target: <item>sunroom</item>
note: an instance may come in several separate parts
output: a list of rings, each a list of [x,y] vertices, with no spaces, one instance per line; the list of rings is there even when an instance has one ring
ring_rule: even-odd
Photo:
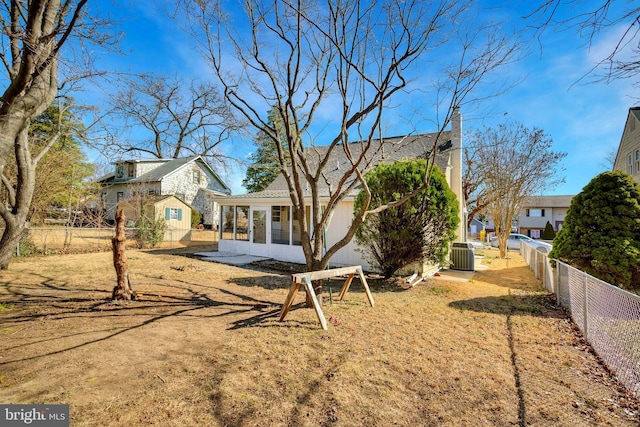
[[[219,200],[221,207],[218,251],[224,252],[266,257],[289,262],[306,263],[301,244],[301,231],[297,216],[293,211],[290,200],[282,198],[267,200],[249,195],[234,196]],[[343,203],[337,208],[327,229],[323,230],[327,246],[343,237],[353,215],[353,203]],[[355,243],[351,243],[332,257],[331,266],[355,265],[366,264],[355,247]],[[311,224],[311,207],[307,204],[305,212],[307,224]]]

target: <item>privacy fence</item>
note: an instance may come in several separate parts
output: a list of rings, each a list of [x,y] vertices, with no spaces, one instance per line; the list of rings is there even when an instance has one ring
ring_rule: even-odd
[[[586,339],[599,356],[616,375],[621,383],[637,397],[640,397],[640,297],[602,281],[564,263],[556,261],[556,269],[551,268],[547,254],[527,244],[522,244],[521,253],[532,270],[543,283],[547,290],[556,294],[558,303],[567,308]]]
[[[47,254],[69,252],[93,252],[111,250],[111,240],[115,233],[115,228],[87,228],[65,227],[51,227],[49,228],[30,228],[16,248],[16,255]],[[181,229],[168,229],[164,232],[164,240],[157,247],[168,248],[190,246],[203,246],[217,244],[219,232],[211,230]],[[138,230],[134,228],[126,228],[126,236],[130,247],[138,246],[137,236]]]

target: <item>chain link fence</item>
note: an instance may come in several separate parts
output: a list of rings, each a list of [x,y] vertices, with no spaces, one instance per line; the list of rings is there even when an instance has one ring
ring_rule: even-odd
[[[111,250],[111,240],[115,233],[115,228],[43,227],[29,228],[16,248],[16,255],[23,256],[38,254],[97,252]],[[217,245],[219,233],[213,230],[181,229],[170,229],[165,230],[163,242],[155,247],[168,248],[191,246]],[[127,247],[138,247],[140,243],[136,240],[137,228],[126,228]]]
[[[545,289],[556,294],[557,302],[568,309],[573,320],[580,329],[586,339],[599,356],[616,375],[621,383],[637,397],[640,397],[640,296],[628,292],[600,280],[565,263],[556,260],[556,269],[551,268],[547,254],[536,250],[533,246],[521,244],[521,253],[538,278],[543,282]]]

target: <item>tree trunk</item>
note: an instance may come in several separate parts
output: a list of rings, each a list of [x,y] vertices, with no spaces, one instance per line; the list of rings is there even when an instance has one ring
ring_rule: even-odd
[[[12,256],[24,232],[24,222],[21,226],[14,221],[7,221],[5,218],[5,229],[0,240],[0,270],[4,270],[8,269]]]
[[[125,251],[125,216],[123,210],[119,209],[116,215],[116,228],[115,237],[112,238],[113,256],[113,261],[117,279],[117,285],[113,288],[112,297],[113,300],[137,300],[137,294],[132,290],[130,285],[127,261]]]
[[[323,280],[317,280],[312,282],[312,285],[318,301],[321,306],[323,305],[323,301],[324,297],[322,290]],[[305,304],[306,307],[311,308],[313,307],[313,302],[309,293],[307,291],[306,295]]]

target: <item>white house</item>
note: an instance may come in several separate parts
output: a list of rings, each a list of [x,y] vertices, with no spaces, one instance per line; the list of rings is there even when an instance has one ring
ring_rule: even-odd
[[[556,196],[534,196],[528,197],[518,217],[518,224],[519,232],[533,238],[540,239],[548,221],[553,227],[554,231],[559,231],[562,227],[573,196],[569,195],[558,195]]]
[[[305,260],[301,245],[301,231],[296,217],[292,216],[291,201],[284,177],[280,176],[262,192],[231,196],[216,199],[221,206],[219,251],[269,257],[274,259],[304,264]],[[439,134],[435,133],[411,136],[389,138],[373,141],[374,146],[369,152],[377,152],[374,164],[388,163],[398,160],[413,158],[427,158],[438,137],[436,163],[444,173],[450,186],[458,198],[460,211],[460,224],[457,234],[459,240],[466,240],[466,228],[464,224],[464,200],[462,196],[461,151],[461,117],[456,109],[452,122],[452,130]],[[358,192],[356,188],[337,207],[325,232],[328,247],[343,238],[352,220],[354,202]],[[349,163],[344,156],[344,150],[333,150],[324,172],[326,179],[320,191],[321,195],[320,201],[327,200],[331,187],[337,184]],[[330,266],[362,265],[366,269],[371,269],[353,240],[332,257]],[[307,151],[308,155],[316,155],[320,158],[326,154],[326,147],[317,146]],[[310,217],[311,193],[305,201],[308,224]],[[350,151],[357,154],[361,148],[360,143],[350,143]]]
[[[118,203],[138,195],[153,196],[172,195],[185,202],[192,208],[200,212],[203,224],[209,227],[216,228],[218,224],[218,206],[214,199],[220,196],[228,195],[232,192],[228,187],[205,161],[199,155],[185,158],[171,159],[125,160],[114,162],[114,172],[99,179],[98,183],[102,186],[101,195],[102,206],[106,212],[106,219],[113,220],[115,216],[115,209]]]
[[[627,173],[633,177],[635,181],[640,183],[640,107],[632,107],[629,110],[623,132],[614,163],[613,170],[619,170]]]

